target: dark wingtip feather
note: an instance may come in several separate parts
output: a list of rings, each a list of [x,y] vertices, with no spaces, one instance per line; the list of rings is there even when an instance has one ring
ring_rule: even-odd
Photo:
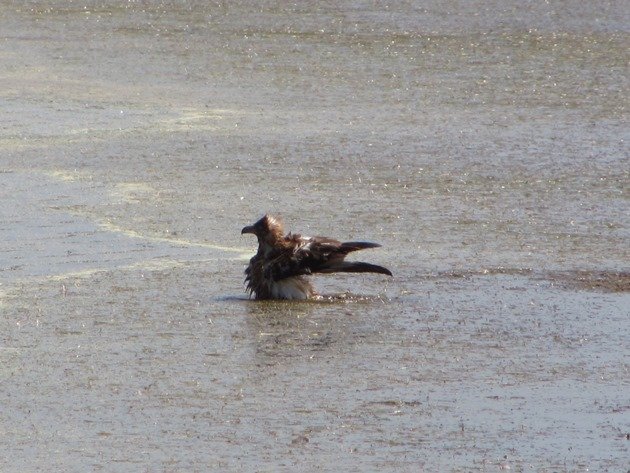
[[[381,266],[363,262],[348,262],[344,261],[318,270],[316,272],[324,273],[345,272],[357,273],[366,272],[384,274],[389,276],[393,276],[390,270]]]
[[[380,274],[384,274],[393,277],[393,276],[392,272],[388,269],[384,267],[376,265],[370,265],[376,269],[375,271],[369,271],[371,272],[375,272]]]
[[[391,271],[384,267],[380,267],[384,270],[381,274],[385,274],[389,276],[393,277],[393,275]]]
[[[377,243],[367,242],[361,242],[353,241],[351,242],[345,242],[341,244],[341,248],[348,251],[355,251],[364,249],[377,248],[383,246]]]

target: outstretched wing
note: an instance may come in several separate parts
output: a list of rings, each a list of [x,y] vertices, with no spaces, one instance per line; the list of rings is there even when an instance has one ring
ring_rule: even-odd
[[[267,264],[265,271],[272,279],[278,281],[289,277],[317,273],[350,272],[372,272],[391,275],[390,271],[383,267],[361,262],[345,262],[344,259],[348,253],[364,249],[380,247],[379,244],[367,242],[347,242],[343,243],[336,240],[324,237],[305,238],[295,235],[291,237],[292,245],[278,252]]]

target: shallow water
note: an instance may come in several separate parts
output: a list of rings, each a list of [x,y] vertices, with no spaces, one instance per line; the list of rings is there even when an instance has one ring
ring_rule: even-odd
[[[218,471],[287,471],[300,470],[389,471],[623,471],[629,456],[629,286],[628,31],[621,2],[538,4],[520,2],[345,3],[239,3],[2,2],[0,169],[0,334],[0,469],[7,471],[63,470]],[[241,274],[255,243],[238,232],[266,211],[282,213],[291,231],[383,243],[360,257],[393,270],[394,279],[371,275],[322,276],[315,281],[325,300],[305,303],[247,301]]]

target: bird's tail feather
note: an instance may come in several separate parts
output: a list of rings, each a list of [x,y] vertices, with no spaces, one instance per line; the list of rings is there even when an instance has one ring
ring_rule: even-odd
[[[324,273],[345,272],[358,273],[365,272],[385,274],[391,276],[392,276],[391,271],[384,267],[364,262],[352,262],[340,261],[320,269],[314,272]]]

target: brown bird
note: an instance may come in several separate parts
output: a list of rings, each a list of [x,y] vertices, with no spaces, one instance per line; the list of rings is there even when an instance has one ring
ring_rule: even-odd
[[[247,288],[251,296],[257,299],[308,299],[318,295],[306,276],[315,273],[354,272],[368,272],[392,275],[388,268],[363,262],[347,262],[343,259],[351,252],[364,249],[381,247],[379,244],[366,242],[342,242],[326,237],[308,237],[297,234],[284,234],[283,222],[280,218],[267,214],[254,224],[243,228],[241,234],[250,233],[256,235],[259,244],[257,253],[250,261],[245,271]]]

